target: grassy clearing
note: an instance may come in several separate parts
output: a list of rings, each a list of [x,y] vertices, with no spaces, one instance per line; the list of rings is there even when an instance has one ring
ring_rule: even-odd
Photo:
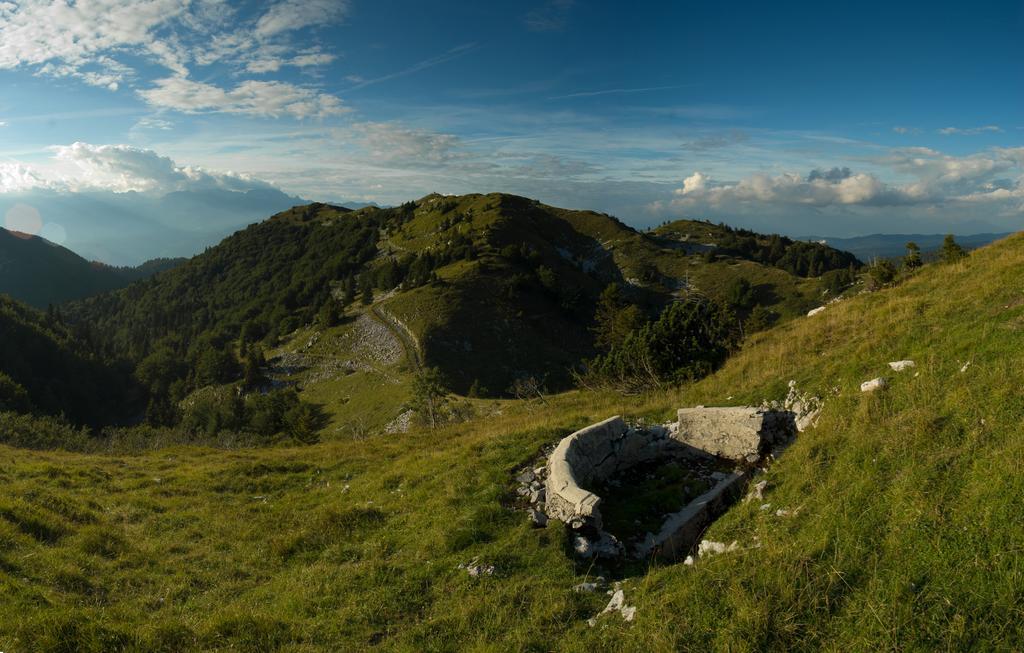
[[[961,265],[929,268],[897,289],[857,297],[754,337],[719,373],[689,388],[633,399],[573,391],[541,405],[502,405],[502,415],[438,431],[322,444],[307,448],[223,452],[193,448],[171,449],[128,458],[0,450],[0,650],[382,650],[609,651],[696,650],[1011,650],[1023,647],[1024,562],[1022,558],[1024,369],[1024,238],[1017,236],[977,252]],[[767,512],[754,503],[739,504],[711,528],[707,538],[740,543],[740,550],[700,561],[696,566],[657,565],[625,581],[626,602],[639,608],[634,623],[604,616],[593,629],[585,624],[608,600],[603,594],[575,594],[571,587],[599,570],[577,567],[566,555],[566,535],[557,523],[538,531],[505,507],[514,485],[510,475],[552,441],[582,425],[616,413],[663,421],[678,405],[746,403],[783,396],[789,378],[828,399],[817,429],[802,434],[768,474]],[[496,568],[495,575],[473,578],[455,566],[477,557]],[[887,392],[860,394],[859,382],[881,375],[892,377]],[[887,361],[914,358],[916,370],[893,375]]]

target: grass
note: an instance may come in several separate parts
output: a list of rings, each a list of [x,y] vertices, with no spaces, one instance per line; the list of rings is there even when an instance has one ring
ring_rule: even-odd
[[[1023,435],[1024,237],[1016,236],[971,254],[961,265],[928,267],[897,289],[851,298],[812,318],[796,319],[753,338],[720,372],[693,386],[636,399],[571,391],[542,405],[502,404],[500,415],[441,430],[328,442],[308,448],[232,451],[180,448],[124,457],[0,450],[0,651],[124,650],[449,651],[874,650],[1014,650],[1024,645],[1024,521]],[[586,623],[609,599],[602,594],[576,594],[571,587],[601,570],[574,564],[562,526],[531,530],[522,514],[510,511],[514,471],[535,460],[541,448],[582,425],[616,414],[664,420],[680,405],[754,403],[783,396],[789,379],[827,399],[818,427],[802,434],[766,475],[765,512],[755,502],[738,504],[710,528],[707,538],[740,544],[738,550],[686,565],[654,565],[625,581],[626,602],[638,608],[634,623],[606,615],[592,629]],[[495,575],[472,578],[456,566],[475,558],[496,567]],[[862,395],[858,383],[882,374],[891,377],[888,391]],[[916,370],[894,375],[885,363],[906,357],[917,361]]]
[[[658,533],[665,519],[666,514],[677,512],[692,500],[711,488],[699,475],[689,472],[687,464],[671,460],[631,468],[611,479],[614,483],[605,483],[594,489],[595,493],[603,499],[600,507],[604,529],[624,543],[643,536],[647,533]]]

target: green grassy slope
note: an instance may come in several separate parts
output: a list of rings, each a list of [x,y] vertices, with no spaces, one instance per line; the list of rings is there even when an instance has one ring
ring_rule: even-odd
[[[238,341],[257,342],[281,356],[295,351],[319,332],[319,310],[334,297],[343,297],[345,281],[361,287],[368,278],[377,286],[372,311],[384,312],[415,344],[423,365],[440,367],[453,391],[464,395],[474,385],[488,397],[503,397],[516,378],[536,377],[554,391],[572,388],[572,371],[595,353],[591,328],[598,294],[611,282],[627,287],[627,295],[653,316],[671,298],[693,291],[725,300],[732,283],[741,277],[753,284],[756,300],[782,320],[800,315],[821,302],[820,282],[733,255],[711,263],[674,240],[674,232],[643,235],[605,214],[556,208],[509,194],[450,196],[431,195],[391,210],[372,207],[352,211],[322,204],[295,207],[237,233],[177,268],[118,291],[68,305],[70,319],[89,327],[107,353],[140,362],[155,351],[168,350],[185,363],[165,385],[181,387],[186,394],[204,385],[195,369],[206,349],[234,350]],[[335,422],[331,432],[376,429],[399,416],[413,369],[396,367],[388,380],[367,370],[343,377],[336,372],[277,375],[283,380],[298,383],[311,400],[324,404]],[[379,282],[380,272],[412,257],[430,260],[431,280],[405,284],[399,276]],[[371,314],[358,300],[346,309],[352,321]],[[316,353],[319,358],[349,359],[353,353],[344,348]],[[728,231],[711,225],[724,238]]]
[[[634,400],[577,392],[554,397],[545,405],[505,405],[500,416],[438,431],[325,443],[307,448],[225,452],[180,448],[127,458],[0,450],[0,475],[7,489],[0,501],[0,650],[476,650],[485,651],[818,650],[1014,650],[1024,643],[1022,623],[1024,477],[1020,475],[1024,326],[1024,236],[1013,236],[950,266],[929,266],[899,288],[856,297],[756,336],[719,373],[680,391]],[[802,434],[770,470],[764,503],[738,504],[706,536],[740,545],[738,550],[686,565],[659,565],[623,580],[627,603],[638,608],[632,624],[613,615],[585,624],[609,599],[603,594],[576,594],[571,588],[594,573],[565,556],[566,536],[559,524],[531,531],[521,514],[507,509],[515,470],[534,460],[540,448],[582,425],[613,414],[666,420],[679,405],[724,405],[780,398],[790,378],[828,400],[817,428]],[[495,567],[495,575],[473,578],[456,566],[476,558]],[[892,377],[888,391],[862,395],[858,383],[881,374]],[[916,372],[890,373],[886,362],[903,358],[917,360]]]

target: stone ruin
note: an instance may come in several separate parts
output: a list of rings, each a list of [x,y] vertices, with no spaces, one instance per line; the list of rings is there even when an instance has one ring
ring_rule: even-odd
[[[600,510],[602,499],[591,489],[638,465],[671,458],[704,468],[709,462],[732,470],[709,475],[714,482],[710,489],[665,518],[658,533],[649,533],[629,552],[636,558],[658,557],[675,561],[690,553],[707,527],[742,495],[755,469],[771,454],[776,453],[815,420],[821,409],[820,400],[798,393],[792,382],[787,400],[755,407],[679,408],[676,422],[644,428],[630,426],[619,416],[583,428],[562,439],[548,457],[547,466],[527,472],[522,494],[532,499],[531,520],[540,527],[550,518],[560,520],[576,532],[574,547],[580,557],[618,557],[625,553],[622,543],[605,531]]]

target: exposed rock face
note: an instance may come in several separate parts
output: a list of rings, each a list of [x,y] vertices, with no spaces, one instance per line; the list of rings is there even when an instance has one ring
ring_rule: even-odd
[[[792,413],[797,431],[802,433],[808,428],[814,426],[823,408],[823,402],[821,398],[807,393],[801,393],[797,387],[796,382],[792,379],[789,383],[789,389],[787,395],[782,405],[782,410]]]
[[[792,431],[793,417],[786,413],[749,407],[730,408],[686,408],[678,410],[678,432],[675,437],[685,443],[715,456],[736,461],[748,460],[753,463],[764,450],[782,438],[788,438]]]
[[[807,313],[807,316],[810,317],[819,314],[824,311],[826,307],[825,306],[821,306],[811,310]]]

